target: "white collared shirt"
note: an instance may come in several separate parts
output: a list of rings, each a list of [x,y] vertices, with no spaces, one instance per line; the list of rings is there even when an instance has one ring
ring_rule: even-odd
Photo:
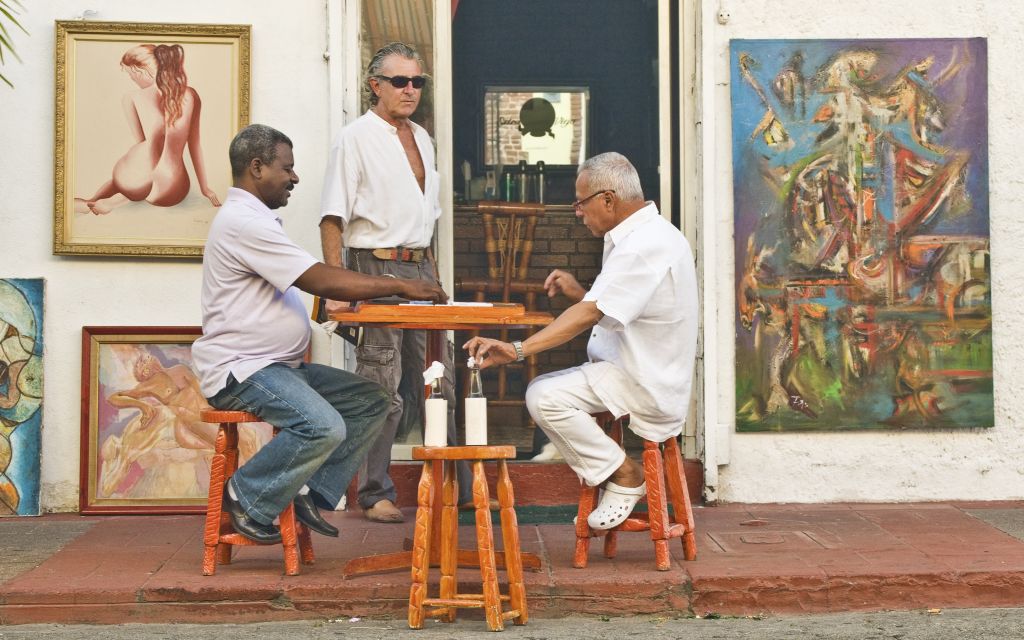
[[[193,362],[199,374],[201,390],[208,399],[225,387],[229,372],[240,382],[271,363],[283,363],[293,367],[298,366],[305,354],[310,338],[310,322],[298,289],[292,286],[296,279],[318,261],[288,238],[282,227],[280,218],[254,195],[242,189],[230,188],[224,203],[213,220],[204,251],[202,291],[201,295],[203,334],[192,346]]]
[[[343,222],[344,246],[367,249],[396,247],[425,248],[430,245],[435,223],[441,213],[439,198],[439,175],[435,167],[434,147],[427,132],[417,124],[410,122],[425,171],[425,189],[421,191],[396,129],[370,109],[365,114],[343,129],[333,144],[326,172],[322,197],[321,216],[338,216]]]
[[[588,381],[611,412],[620,415],[630,412],[632,429],[647,439],[664,439],[681,431],[689,403],[695,359],[698,323],[697,287],[693,253],[683,234],[662,217],[653,202],[646,204],[605,234],[602,270],[583,299],[594,302],[605,316],[593,329],[588,345],[589,363],[582,367]]]

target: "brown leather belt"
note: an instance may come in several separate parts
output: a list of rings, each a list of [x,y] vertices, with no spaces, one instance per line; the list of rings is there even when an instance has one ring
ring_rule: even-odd
[[[425,257],[425,249],[414,249],[402,247],[397,247],[393,248],[381,248],[371,250],[372,255],[376,258],[383,260],[418,263],[423,261]]]

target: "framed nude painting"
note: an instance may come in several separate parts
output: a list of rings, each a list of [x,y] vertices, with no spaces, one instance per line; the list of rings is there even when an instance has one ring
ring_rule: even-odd
[[[249,120],[250,26],[244,25],[151,24],[60,21],[56,23],[56,76],[54,254],[172,257],[201,257],[210,222],[232,182],[227,153],[230,140]]]
[[[81,428],[80,507],[83,514],[203,513],[207,504],[210,466],[218,426],[201,422],[200,411],[209,407],[200,390],[198,380],[191,363],[191,344],[201,333],[200,327],[86,327],[82,330],[82,405]],[[240,464],[246,460],[268,441],[273,430],[265,423],[239,425]]]

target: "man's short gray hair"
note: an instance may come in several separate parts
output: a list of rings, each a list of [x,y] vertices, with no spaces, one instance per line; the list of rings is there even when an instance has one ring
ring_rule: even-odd
[[[592,189],[602,189],[614,190],[617,196],[624,201],[643,201],[644,198],[638,172],[626,157],[616,152],[607,152],[589,158],[579,166],[577,175],[587,174],[588,187]]]
[[[368,92],[369,100],[371,106],[375,106],[379,100],[378,96],[373,92],[369,85],[369,79],[381,75],[385,59],[392,55],[396,55],[417,62],[422,71],[424,67],[423,60],[414,48],[402,42],[392,42],[385,45],[378,50],[371,59],[367,68],[367,74],[364,84],[364,91]]]
[[[229,157],[233,177],[237,178],[241,176],[254,158],[258,158],[265,164],[271,164],[277,157],[277,144],[284,143],[293,148],[292,141],[283,133],[271,127],[260,124],[253,124],[246,127],[235,136],[229,147]]]

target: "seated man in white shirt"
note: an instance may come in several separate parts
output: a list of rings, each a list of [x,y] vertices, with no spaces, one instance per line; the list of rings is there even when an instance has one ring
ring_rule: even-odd
[[[630,162],[618,153],[605,153],[586,160],[579,168],[575,188],[575,213],[595,236],[604,237],[603,267],[589,292],[571,274],[555,269],[544,282],[549,296],[563,294],[575,303],[545,328],[524,341],[507,343],[479,336],[463,345],[484,367],[506,364],[563,344],[584,331],[591,330],[587,364],[538,377],[527,387],[526,402],[530,413],[568,463],[589,486],[604,485],[601,501],[587,520],[593,529],[609,529],[623,522],[646,491],[642,466],[628,456],[597,424],[591,414],[608,411],[617,418],[629,413],[629,428],[645,439],[661,441],[681,434],[689,402],[696,347],[698,312],[694,257],[684,235],[661,216],[653,202],[644,202],[638,174]]]
[[[382,386],[348,371],[304,361],[311,333],[308,315],[298,290],[337,300],[359,300],[390,296],[443,303],[448,299],[439,285],[421,280],[371,276],[321,263],[287,237],[275,210],[286,205],[297,180],[291,142],[283,133],[263,125],[249,125],[236,136],[228,149],[234,184],[213,221],[204,251],[202,293],[203,334],[192,346],[193,361],[199,373],[201,391],[214,408],[252,412],[281,431],[230,477],[224,495],[224,507],[238,533],[261,544],[281,541],[273,520],[293,500],[297,519],[323,535],[337,536],[339,530],[321,517],[316,505],[334,508],[380,432],[390,401]]]

